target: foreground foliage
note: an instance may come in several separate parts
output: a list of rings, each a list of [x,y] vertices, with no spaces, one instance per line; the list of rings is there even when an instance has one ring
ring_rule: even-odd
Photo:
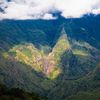
[[[8,89],[8,88],[3,85],[0,85],[0,100],[47,100],[47,99],[43,97],[38,95],[39,94],[33,93],[29,93],[17,88]]]

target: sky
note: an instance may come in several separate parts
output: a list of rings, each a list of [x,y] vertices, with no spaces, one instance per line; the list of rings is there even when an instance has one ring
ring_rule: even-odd
[[[96,15],[100,14],[100,0],[0,0],[0,17],[1,21],[3,19],[18,19],[22,20],[29,19],[44,19],[46,20],[55,19],[58,17],[53,16],[53,13],[60,12],[62,17],[69,18],[79,18],[87,14],[92,14]]]

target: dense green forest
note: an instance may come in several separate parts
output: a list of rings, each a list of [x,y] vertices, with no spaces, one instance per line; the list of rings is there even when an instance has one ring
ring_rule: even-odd
[[[99,29],[100,24],[98,20],[100,16],[93,16],[89,17],[85,16],[85,17],[78,19],[66,19],[61,17],[56,20],[6,20],[0,21],[0,85],[0,100],[100,100],[100,36],[99,31],[100,33],[100,27]]]
[[[38,94],[34,93],[29,93],[22,90],[18,88],[14,88],[10,89],[5,86],[6,85],[0,85],[0,100],[47,100],[47,98],[45,97],[39,96]]]

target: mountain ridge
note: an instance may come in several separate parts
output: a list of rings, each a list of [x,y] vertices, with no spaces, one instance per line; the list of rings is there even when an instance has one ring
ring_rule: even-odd
[[[40,20],[34,21],[11,21],[4,20],[6,21],[0,21],[0,83],[5,84],[8,88],[13,88],[17,87],[27,91],[32,92],[32,91],[48,97],[49,100],[64,100],[64,98],[67,98],[71,96],[80,91],[95,90],[100,88],[99,85],[99,80],[93,82],[93,80],[92,75],[88,74],[91,72],[98,80],[99,74],[100,73],[94,70],[99,66],[100,59],[99,41],[98,40],[91,42],[91,37],[92,39],[93,35],[91,36],[89,32],[87,33],[88,29],[85,28],[80,25],[82,22],[78,24],[75,23],[79,23],[79,19],[76,19],[72,21],[71,20],[59,19],[60,20],[44,21]]]

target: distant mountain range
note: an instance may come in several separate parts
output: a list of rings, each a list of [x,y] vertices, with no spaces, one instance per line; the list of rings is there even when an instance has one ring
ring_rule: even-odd
[[[92,16],[85,16],[82,18],[70,19],[66,19],[59,16],[59,18],[55,20],[4,20],[0,21],[0,83],[4,85],[8,88],[18,88],[28,92],[32,92],[37,93],[41,96],[44,96],[48,98],[48,100],[100,100],[100,44],[100,15],[96,16],[90,15]]]

